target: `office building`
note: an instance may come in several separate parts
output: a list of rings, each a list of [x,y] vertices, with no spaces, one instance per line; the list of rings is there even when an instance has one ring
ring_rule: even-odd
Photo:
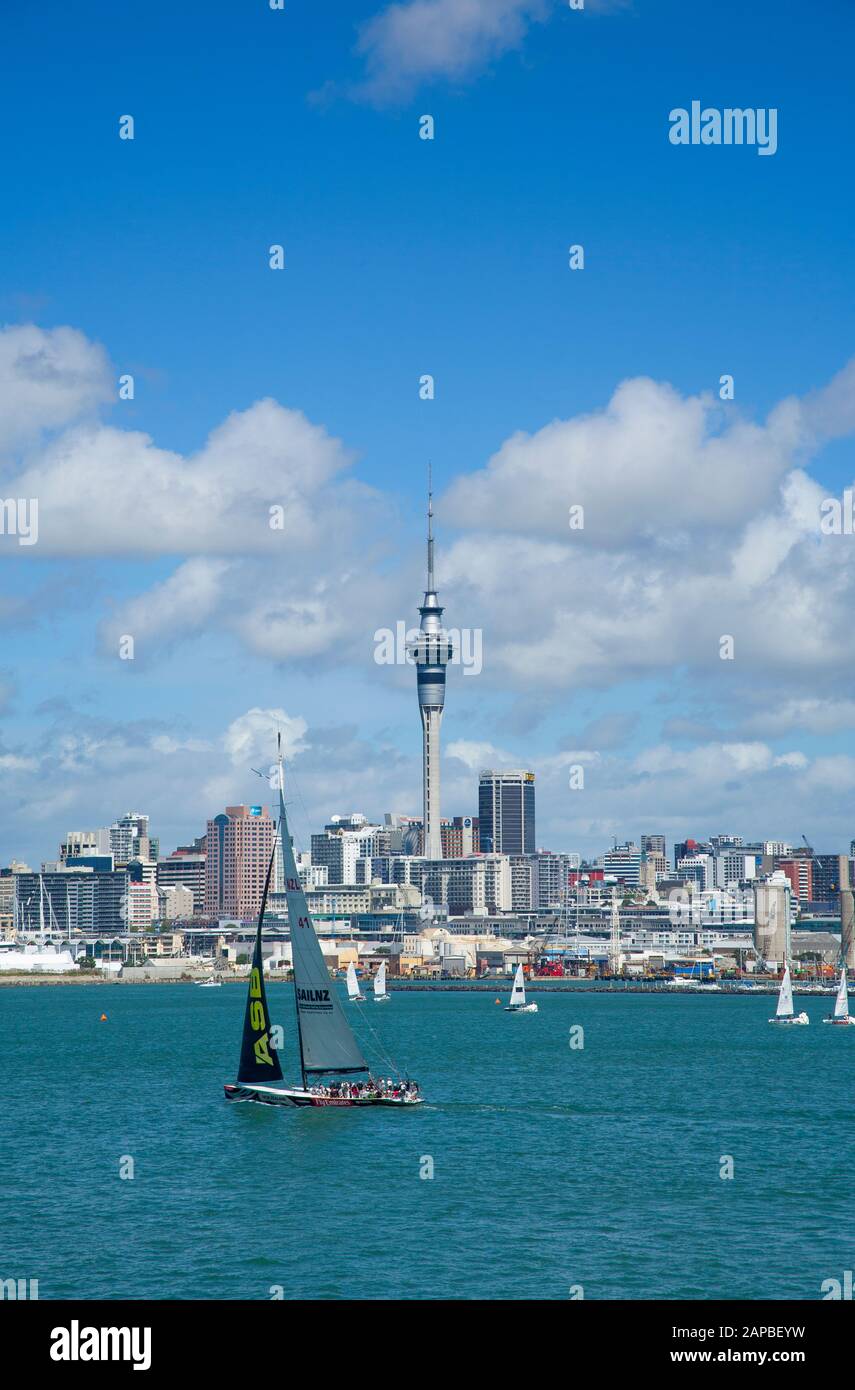
[[[479,837],[481,852],[511,855],[535,853],[535,774],[528,770],[497,771],[483,770],[479,779]]]

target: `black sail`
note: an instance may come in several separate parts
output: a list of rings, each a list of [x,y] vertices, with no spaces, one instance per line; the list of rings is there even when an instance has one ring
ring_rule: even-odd
[[[283,1080],[277,1051],[271,1045],[270,1020],[265,990],[262,955],[262,927],[275,856],[274,850],[267,873],[258,921],[256,938],[251,967],[237,1083],[269,1083]]]

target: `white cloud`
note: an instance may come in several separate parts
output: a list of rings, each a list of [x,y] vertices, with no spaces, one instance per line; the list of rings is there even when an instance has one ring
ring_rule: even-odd
[[[548,0],[410,0],[390,5],[362,26],[357,49],[365,61],[367,76],[359,91],[372,99],[390,99],[406,95],[421,82],[441,78],[460,80],[481,69],[485,64],[520,45],[531,21],[543,19],[552,7]]]
[[[355,483],[333,482],[353,461],[340,442],[298,412],[265,398],[242,412],[234,412],[212,432],[202,450],[188,458],[156,446],[146,434],[91,424],[72,428],[31,458],[17,476],[5,484],[8,495],[38,498],[39,508],[38,553],[138,555],[142,554],[279,553],[321,545],[330,525],[343,525],[364,507],[372,494]]]
[[[308,728],[306,721],[300,716],[290,716],[281,708],[264,709],[255,707],[231,722],[224,736],[223,745],[226,753],[233,765],[248,765],[256,760],[262,769],[269,767],[276,758],[276,735],[281,732],[283,754],[287,759],[305,751],[310,746],[305,739]]]
[[[88,341],[83,334],[69,327],[46,330],[30,324],[0,328],[0,454],[34,439],[43,432],[63,427],[89,413],[110,398],[111,386],[108,360],[102,348]]]
[[[515,767],[520,765],[515,760],[513,754],[501,749],[486,741],[454,740],[449,743],[445,751],[448,758],[460,761],[472,772],[477,775],[482,769],[489,768]]]

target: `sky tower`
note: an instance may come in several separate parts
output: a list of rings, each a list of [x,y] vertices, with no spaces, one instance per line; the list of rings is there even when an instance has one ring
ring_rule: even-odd
[[[432,493],[429,474],[428,529],[427,544],[427,584],[423,604],[419,610],[421,616],[418,635],[408,646],[417,669],[417,689],[423,732],[423,853],[429,860],[442,859],[440,819],[440,746],[439,733],[445,698],[446,666],[453,656],[452,644],[443,629],[441,621],[443,609],[439,604],[435,589]]]

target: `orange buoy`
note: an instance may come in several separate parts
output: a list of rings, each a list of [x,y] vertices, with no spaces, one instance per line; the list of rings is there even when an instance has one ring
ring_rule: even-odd
[[[107,1015],[103,1013],[102,1013],[100,1017],[99,1021],[108,1021],[107,1019]]]
[[[496,998],[494,1002],[496,1003],[494,1004],[500,1004],[501,1002],[502,1001],[498,998]]]

